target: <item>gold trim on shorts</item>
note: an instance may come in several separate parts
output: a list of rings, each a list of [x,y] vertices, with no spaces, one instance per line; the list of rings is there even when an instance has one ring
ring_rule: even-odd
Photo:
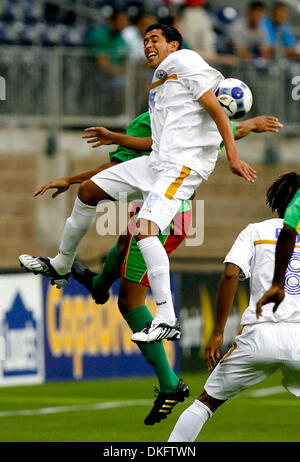
[[[233,342],[233,346],[230,349],[222,358],[219,363],[222,364],[226,358],[228,358],[237,347],[237,346],[236,342]],[[240,330],[236,335],[235,338],[241,335],[244,328],[244,326],[242,326]]]
[[[171,200],[174,196],[186,177],[190,175],[191,169],[188,167],[183,166],[180,174],[170,185],[167,190],[165,194],[165,197]]]

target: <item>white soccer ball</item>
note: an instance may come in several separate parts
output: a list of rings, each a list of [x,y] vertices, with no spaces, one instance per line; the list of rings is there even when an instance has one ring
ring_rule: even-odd
[[[225,94],[220,94],[222,95],[217,96],[217,98],[225,113],[229,118],[231,118],[236,114],[237,110],[237,104],[233,97],[229,95]]]
[[[216,92],[216,96],[223,108],[225,113],[229,117],[233,119],[237,119],[242,117],[247,114],[250,110],[252,106],[253,101],[253,97],[250,88],[242,81],[238,79],[232,78],[228,78],[223,80],[222,80]],[[236,103],[236,107],[232,104],[231,100],[227,98],[225,100],[224,96],[231,98]]]

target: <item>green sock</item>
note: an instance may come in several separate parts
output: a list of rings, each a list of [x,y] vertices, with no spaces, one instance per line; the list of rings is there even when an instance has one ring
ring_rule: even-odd
[[[168,393],[173,391],[178,387],[179,379],[171,367],[168,361],[162,341],[161,343],[145,344],[140,344],[138,345],[145,358],[153,367],[159,381],[160,391]],[[146,305],[142,305],[122,315],[134,333],[142,330],[145,326],[146,322],[153,320],[152,316]]]
[[[118,247],[118,242],[109,252],[106,258],[104,263],[102,272],[93,277],[93,288],[100,291],[104,292],[108,292],[112,285],[121,275],[121,269],[123,264],[124,256],[119,254]]]

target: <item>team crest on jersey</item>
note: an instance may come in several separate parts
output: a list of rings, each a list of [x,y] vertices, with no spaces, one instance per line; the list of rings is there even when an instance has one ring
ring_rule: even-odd
[[[155,75],[157,78],[157,79],[161,80],[166,79],[168,74],[167,73],[167,72],[161,69],[162,70],[158,70]]]

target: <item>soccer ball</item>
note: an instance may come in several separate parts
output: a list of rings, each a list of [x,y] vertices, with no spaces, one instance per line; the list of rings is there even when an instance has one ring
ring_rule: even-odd
[[[220,94],[222,95],[218,95],[217,98],[223,109],[223,110],[225,113],[229,118],[233,118],[237,111],[237,104],[235,100],[232,96],[225,94]]]
[[[222,80],[216,92],[217,99],[218,99],[224,111],[227,116],[233,119],[237,119],[242,117],[247,114],[250,110],[252,106],[253,100],[252,94],[250,88],[242,81],[238,79],[232,78],[228,78],[223,80]]]

